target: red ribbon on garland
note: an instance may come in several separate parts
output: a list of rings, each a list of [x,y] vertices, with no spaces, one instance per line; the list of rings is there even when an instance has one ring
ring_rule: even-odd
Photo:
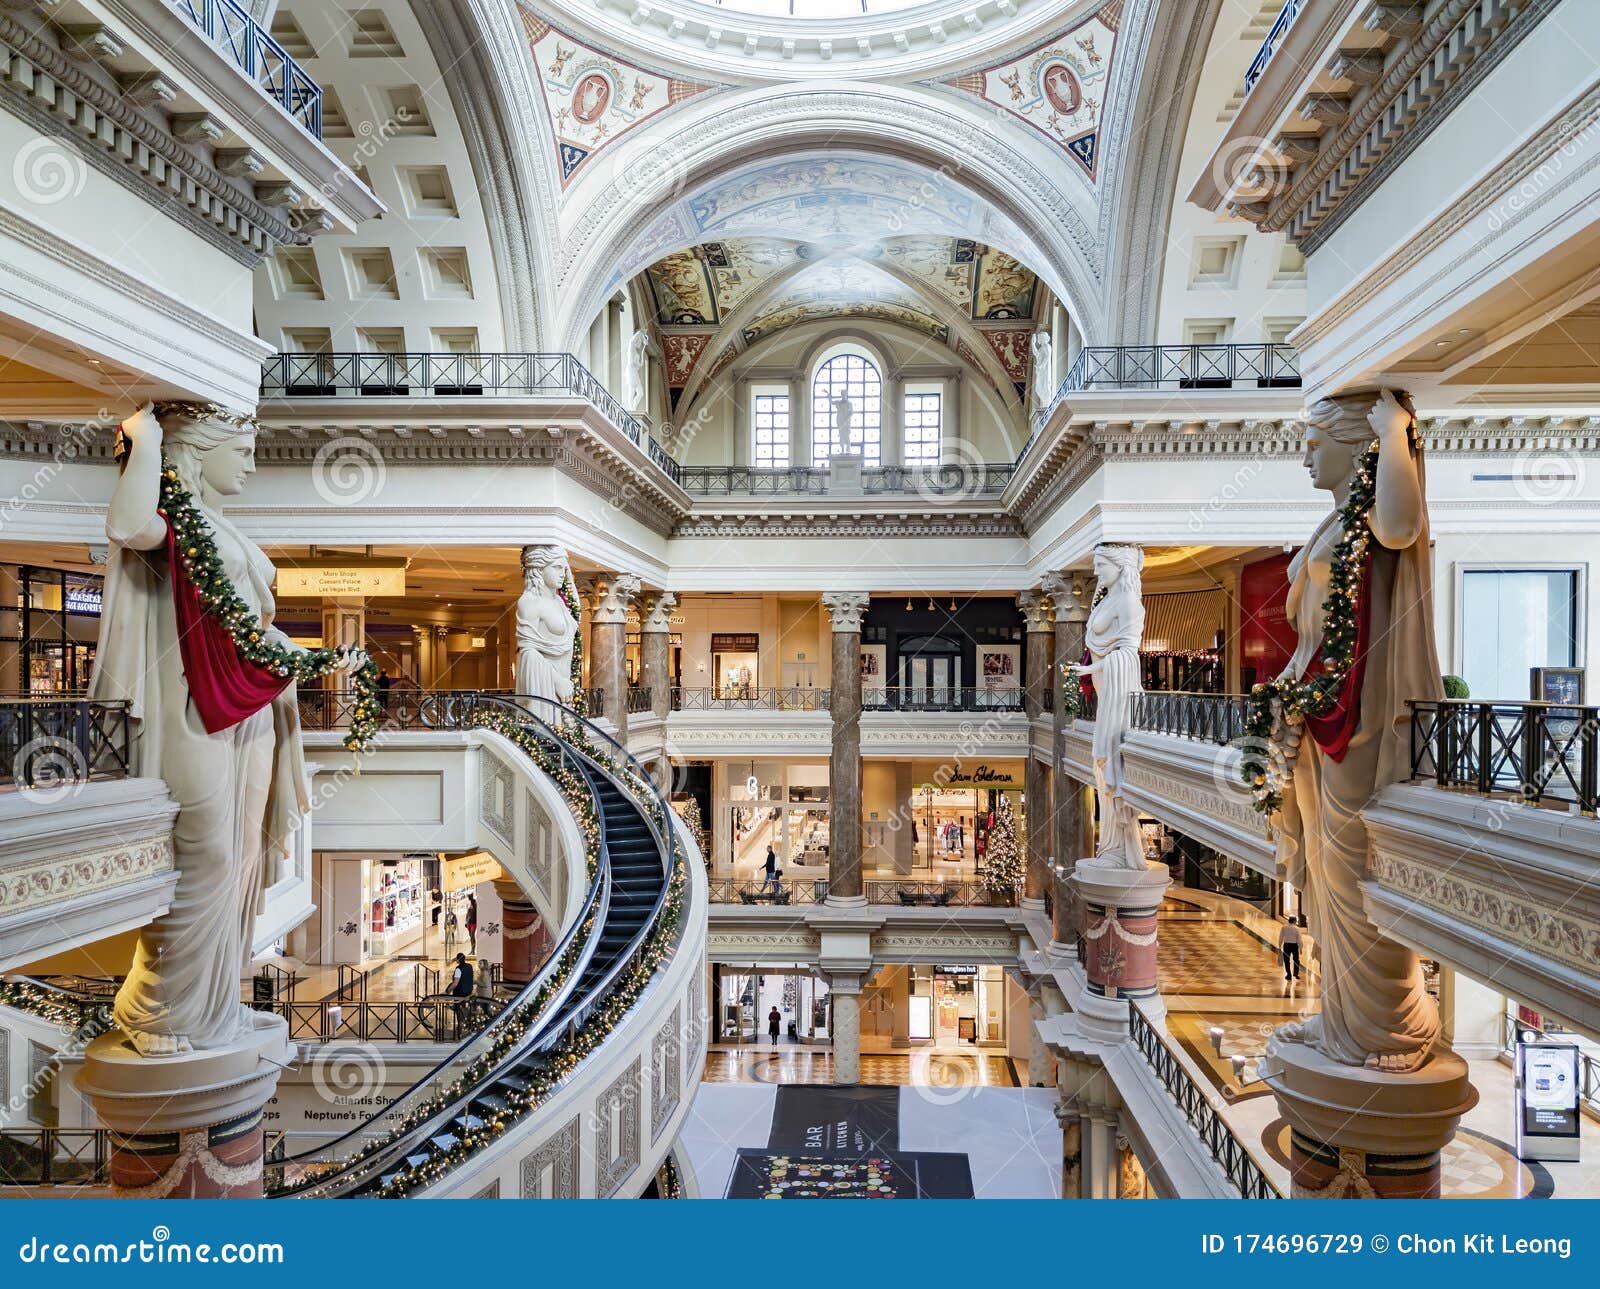
[[[1305,723],[1317,745],[1335,762],[1341,762],[1355,733],[1359,718],[1361,696],[1370,630],[1370,593],[1373,563],[1372,544],[1370,540],[1364,557],[1358,594],[1356,636],[1352,663],[1340,688],[1333,709],[1320,716],[1307,716]],[[1324,669],[1320,655],[1306,675],[1307,680]]]
[[[290,683],[292,678],[281,676],[267,666],[244,659],[228,630],[208,613],[177,549],[175,532],[169,518],[167,525],[167,546],[182,664],[192,699],[208,734],[227,730],[271,703]]]

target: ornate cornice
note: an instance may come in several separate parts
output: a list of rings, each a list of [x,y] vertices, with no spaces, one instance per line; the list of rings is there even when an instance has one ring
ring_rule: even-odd
[[[673,537],[749,539],[754,538],[840,537],[865,539],[919,537],[1015,537],[1023,535],[1021,524],[997,509],[995,513],[940,515],[934,513],[896,514],[878,510],[868,515],[846,513],[794,515],[744,514],[687,518],[674,529]]]
[[[128,844],[119,844],[69,856],[58,855],[21,864],[8,863],[0,873],[0,912],[7,916],[91,894],[172,870],[175,862],[171,837],[166,835]]]
[[[6,10],[0,8],[0,44],[9,55],[10,66],[0,82],[0,97],[44,134],[84,143],[72,151],[86,162],[183,223],[240,262],[253,267],[277,244],[306,244],[310,238],[229,181],[123,99],[34,34]]]

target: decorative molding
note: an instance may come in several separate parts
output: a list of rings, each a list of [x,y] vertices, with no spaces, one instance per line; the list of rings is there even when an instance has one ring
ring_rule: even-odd
[[[497,1200],[501,1198],[501,1185],[499,1179],[495,1179],[473,1196],[474,1199],[483,1200]]]
[[[674,538],[720,538],[740,541],[765,538],[845,537],[854,539],[944,537],[1023,537],[1022,525],[1001,512],[998,501],[990,513],[938,513],[924,512],[897,514],[880,507],[866,514],[845,510],[829,513],[719,513],[702,517],[692,515],[673,528]],[[719,511],[725,507],[725,501],[718,501]],[[919,498],[915,504],[925,505]]]
[[[640,591],[640,577],[629,573],[599,573],[584,576],[585,589],[595,598],[591,616],[591,626],[608,625],[612,626],[625,625],[631,604]]]
[[[676,594],[671,592],[651,592],[644,597],[641,608],[640,619],[640,633],[662,634],[670,632],[672,614],[677,605],[678,599]]]
[[[1456,871],[1441,868],[1429,860],[1404,857],[1374,842],[1368,854],[1368,873],[1372,879],[1407,898],[1542,957],[1554,958],[1591,976],[1600,970],[1600,920],[1583,917],[1568,906],[1544,907],[1516,891],[1463,877]]]
[[[640,1099],[642,1095],[641,1058],[636,1055],[626,1068],[596,1100],[593,1113],[593,1135],[597,1198],[611,1198],[639,1166],[641,1157],[641,1132]],[[616,1145],[613,1151],[613,1122],[617,1125]]]
[[[521,1162],[520,1193],[522,1199],[576,1199],[580,1193],[580,1119],[574,1117]],[[544,1185],[546,1169],[551,1172],[549,1186]]]
[[[122,844],[63,857],[59,856],[6,865],[0,873],[0,913],[10,915],[87,895],[174,869],[174,852],[170,836],[161,836],[130,845]]]
[[[681,1017],[682,1004],[673,1008],[667,1020],[658,1031],[652,1042],[651,1069],[652,1144],[658,1140],[681,1101],[683,1052]]]
[[[0,96],[42,133],[69,141],[81,136],[84,147],[72,146],[77,156],[181,222],[243,264],[253,267],[278,244],[303,245],[311,238],[234,185],[130,104],[123,96],[99,82],[33,33],[11,14],[0,9]]]
[[[546,817],[534,792],[524,789],[524,851],[526,868],[545,907],[554,911],[557,919],[562,915],[562,902],[556,894],[555,836],[552,822]]]
[[[511,769],[486,749],[480,749],[480,816],[484,824],[508,847],[514,847],[515,825],[515,779]]]

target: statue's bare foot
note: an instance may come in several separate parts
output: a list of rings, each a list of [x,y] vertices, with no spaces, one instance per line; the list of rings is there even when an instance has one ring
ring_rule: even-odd
[[[1415,1071],[1426,1061],[1428,1054],[1427,1049],[1410,1052],[1381,1053],[1369,1055],[1365,1063],[1366,1067],[1382,1072],[1403,1074]]]
[[[130,1041],[141,1056],[148,1058],[161,1058],[187,1054],[193,1050],[189,1041],[185,1036],[159,1033],[135,1032],[129,1035]]]

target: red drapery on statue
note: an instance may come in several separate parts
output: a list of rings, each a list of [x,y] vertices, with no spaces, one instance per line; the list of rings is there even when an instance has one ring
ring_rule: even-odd
[[[191,697],[208,733],[217,733],[232,727],[269,704],[292,680],[278,675],[269,668],[242,657],[231,635],[207,612],[177,550],[175,533],[169,520],[167,527],[167,547],[182,662]]]
[[[1364,556],[1358,594],[1356,642],[1352,665],[1340,689],[1334,707],[1323,716],[1307,716],[1306,725],[1317,745],[1335,762],[1341,761],[1355,732],[1360,712],[1360,699],[1369,644],[1370,600],[1373,560],[1372,542],[1370,540]],[[1320,656],[1306,678],[1324,670]]]

